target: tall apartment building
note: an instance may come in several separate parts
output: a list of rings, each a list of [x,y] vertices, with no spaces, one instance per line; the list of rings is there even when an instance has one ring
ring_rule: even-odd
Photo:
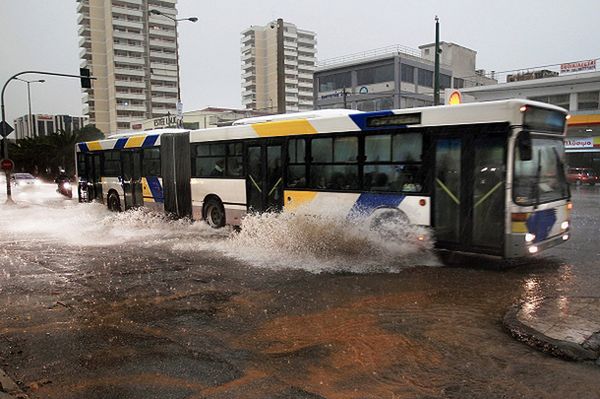
[[[253,26],[243,31],[241,43],[242,77],[242,103],[245,108],[260,111],[282,113],[313,110],[313,74],[316,68],[316,41],[314,32],[299,29],[293,24],[279,19],[264,26]]]
[[[178,78],[177,35],[174,21],[162,15],[153,15],[148,11],[154,9],[173,17],[177,15],[176,0],[77,0],[78,19],[81,51],[81,67],[88,67],[95,78],[92,82],[92,88],[83,91],[84,114],[89,117],[89,122],[106,134],[130,129],[132,121],[175,114],[178,95]]]

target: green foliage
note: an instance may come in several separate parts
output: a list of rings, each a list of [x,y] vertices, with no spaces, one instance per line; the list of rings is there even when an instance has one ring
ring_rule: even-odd
[[[15,164],[15,170],[29,172],[42,177],[53,179],[58,172],[59,168],[63,167],[68,175],[74,175],[75,171],[75,145],[80,142],[97,140],[103,138],[102,132],[92,125],[88,125],[79,130],[73,131],[65,131],[61,130],[49,135],[32,138],[27,138],[19,140],[15,143],[9,144],[9,150],[10,158],[14,160]]]

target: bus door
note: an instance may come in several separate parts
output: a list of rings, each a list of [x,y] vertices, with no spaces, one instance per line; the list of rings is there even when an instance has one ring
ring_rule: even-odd
[[[434,138],[435,160],[433,183],[434,204],[432,217],[435,229],[435,234],[438,245],[443,248],[476,252],[495,253],[502,255],[504,239],[505,189],[505,155],[504,146],[507,138],[503,135],[464,134],[460,136],[452,135]]]
[[[143,198],[141,172],[141,149],[134,149],[132,150],[125,150],[121,152],[122,170],[122,184],[125,200],[125,209],[143,206]]]
[[[88,201],[97,200],[102,201],[101,167],[102,161],[100,153],[95,153],[85,153],[85,160],[87,176],[86,176],[88,184]]]
[[[282,140],[278,139],[274,139],[265,141],[247,144],[246,150],[247,170],[246,182],[248,210],[260,212],[271,211],[280,211],[283,206],[283,157]]]

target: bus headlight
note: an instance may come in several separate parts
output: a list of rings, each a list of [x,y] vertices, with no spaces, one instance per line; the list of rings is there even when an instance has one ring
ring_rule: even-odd
[[[569,225],[569,222],[567,221],[565,221],[561,223],[561,229],[564,230],[568,229]]]
[[[538,252],[538,247],[536,246],[530,246],[528,249],[528,250],[530,254],[534,254]]]
[[[535,235],[531,233],[526,233],[525,236],[525,241],[528,243],[533,242],[535,239]]]
[[[564,234],[562,237],[563,241],[565,241],[569,239],[569,234]]]

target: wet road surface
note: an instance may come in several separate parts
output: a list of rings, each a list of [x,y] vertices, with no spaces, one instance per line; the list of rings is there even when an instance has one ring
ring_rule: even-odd
[[[596,211],[600,198],[600,188],[582,187],[574,190],[573,239],[519,267],[501,269],[496,262],[480,259],[467,265],[435,266],[424,252],[407,262],[387,257],[385,267],[372,267],[368,257],[352,252],[338,258],[320,254],[329,267],[317,274],[320,258],[308,255],[304,247],[295,252],[284,245],[252,253],[248,240],[236,248],[226,231],[216,233],[202,225],[168,221],[146,215],[111,215],[98,205],[78,205],[49,194],[41,200],[22,200],[16,208],[0,208],[0,366],[23,385],[32,398],[567,398],[598,398],[600,390],[600,367],[593,364],[569,362],[541,353],[512,339],[503,329],[501,319],[513,302],[549,296],[600,296],[597,235],[600,219]],[[357,243],[345,239],[346,249]],[[291,269],[283,268],[287,261],[296,265]]]

